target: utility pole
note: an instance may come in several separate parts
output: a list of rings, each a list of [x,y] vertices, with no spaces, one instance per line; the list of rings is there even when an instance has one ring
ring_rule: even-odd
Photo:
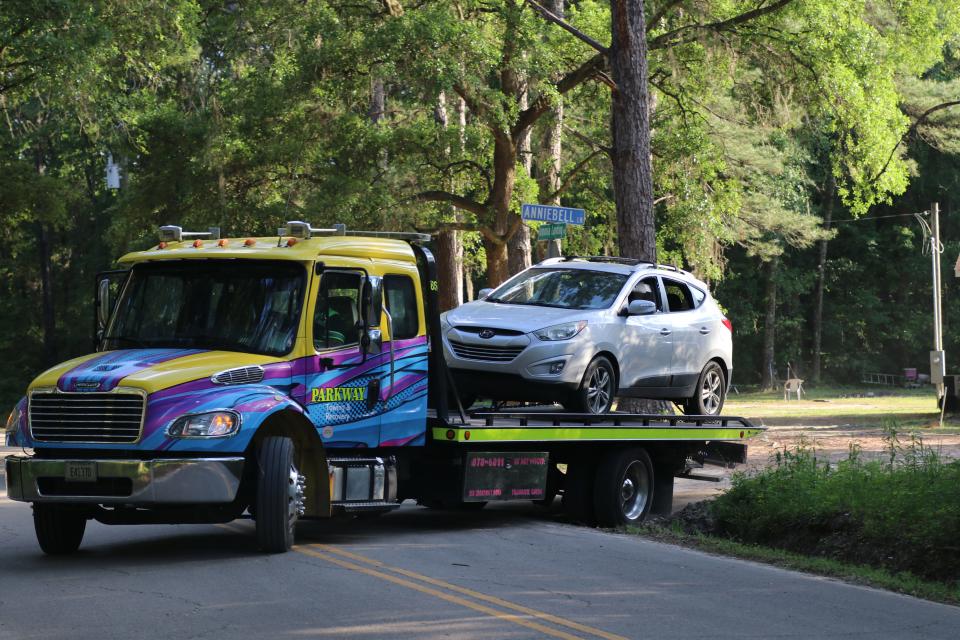
[[[941,282],[940,260],[941,250],[939,219],[939,203],[933,203],[931,211],[931,246],[933,290],[934,350],[930,353],[931,382],[936,385],[938,397],[945,407],[946,401],[944,396],[945,355],[943,350],[942,331]]]

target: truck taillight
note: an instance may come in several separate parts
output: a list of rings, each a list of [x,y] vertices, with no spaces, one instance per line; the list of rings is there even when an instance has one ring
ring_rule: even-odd
[[[733,328],[732,321],[725,317],[722,319],[722,323],[731,333],[733,332]]]

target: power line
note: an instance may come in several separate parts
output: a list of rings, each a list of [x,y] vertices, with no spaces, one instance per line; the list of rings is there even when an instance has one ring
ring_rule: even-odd
[[[881,216],[854,218],[837,220],[833,220],[832,223],[853,222],[860,222],[872,220],[886,219],[890,218],[909,217],[930,215],[928,211],[917,213],[895,214]]]

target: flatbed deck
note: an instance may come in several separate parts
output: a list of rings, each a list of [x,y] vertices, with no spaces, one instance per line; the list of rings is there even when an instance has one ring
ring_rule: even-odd
[[[485,411],[468,414],[466,422],[452,421],[432,427],[434,441],[507,443],[512,442],[588,442],[611,441],[744,441],[765,431],[765,427],[755,426],[747,418],[731,416],[702,416],[611,413],[602,415],[529,410],[525,411]]]

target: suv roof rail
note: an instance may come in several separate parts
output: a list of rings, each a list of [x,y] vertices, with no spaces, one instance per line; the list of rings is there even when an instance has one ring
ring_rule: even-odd
[[[211,227],[205,232],[197,232],[183,231],[182,227],[174,225],[164,225],[159,228],[159,238],[160,242],[180,242],[185,239],[198,238],[216,240],[220,239],[220,227]]]
[[[432,238],[429,234],[410,232],[373,231],[353,230],[348,230],[344,224],[334,224],[332,228],[314,228],[310,223],[302,221],[288,221],[285,227],[278,228],[278,236],[290,236],[302,239],[308,239],[314,236],[345,236],[385,238],[421,242],[427,242]]]
[[[613,256],[582,256],[572,255],[562,257],[562,261],[582,260],[591,262],[620,264],[628,266],[652,265],[655,264],[649,261]]]

